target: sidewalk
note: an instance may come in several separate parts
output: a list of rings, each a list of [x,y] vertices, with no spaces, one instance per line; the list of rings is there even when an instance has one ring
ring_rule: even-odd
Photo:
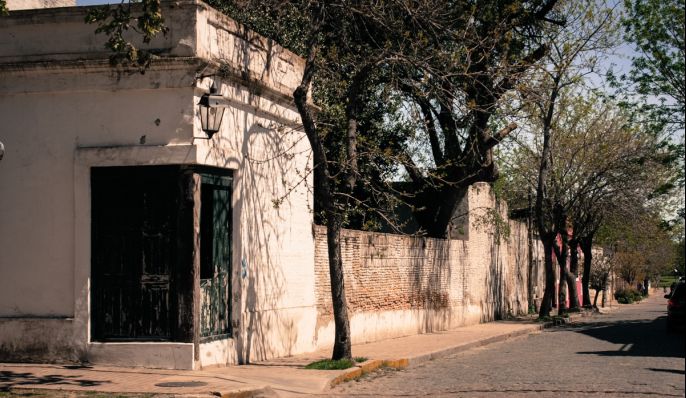
[[[329,357],[330,350],[318,352],[248,365],[206,369],[199,371],[186,371],[96,366],[77,366],[18,364],[0,364],[0,390],[39,389],[91,392],[120,393],[173,394],[201,397],[219,396],[223,397],[292,396],[323,393],[334,385],[382,366],[401,368],[414,366],[425,361],[481,346],[540,331],[544,325],[540,323],[516,321],[501,321],[463,327],[447,331],[409,336],[353,346],[353,356],[369,359],[356,367],[344,370],[325,371],[303,369],[306,364]]]

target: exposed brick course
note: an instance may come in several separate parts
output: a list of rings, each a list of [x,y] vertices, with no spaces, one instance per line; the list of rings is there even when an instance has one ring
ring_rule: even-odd
[[[342,251],[348,302],[351,311],[357,312],[421,308],[447,308],[450,304],[450,259],[460,255],[454,250],[450,250],[450,241],[388,234],[369,233],[361,231],[344,230],[342,234]],[[316,277],[317,307],[321,317],[330,317],[332,311],[325,227],[317,226],[315,230],[316,252],[315,271]]]
[[[448,240],[348,230],[343,230],[341,236],[346,295],[351,314],[370,313],[399,310],[448,310],[452,315],[450,326],[479,322],[524,313],[528,310],[527,289],[529,260],[527,224],[507,219],[505,208],[498,207],[488,185],[478,184],[470,190],[461,208],[469,210],[465,240]],[[325,226],[315,226],[315,287],[319,324],[325,324],[332,320],[332,310]],[[497,230],[492,223],[484,222],[485,214],[495,208],[505,225],[509,225],[509,235]],[[541,270],[535,269],[533,273],[536,288],[540,293],[543,287]],[[534,237],[534,253],[538,258],[543,255]]]

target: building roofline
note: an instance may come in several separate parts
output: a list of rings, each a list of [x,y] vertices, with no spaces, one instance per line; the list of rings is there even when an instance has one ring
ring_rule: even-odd
[[[164,17],[171,30],[166,36],[156,38],[147,46],[140,42],[140,47],[159,53],[145,72],[149,76],[163,72],[173,72],[169,79],[148,79],[132,78],[140,72],[135,68],[109,65],[109,54],[104,47],[105,35],[95,35],[96,25],[89,25],[84,22],[87,11],[98,6],[53,8],[11,11],[9,16],[0,18],[0,34],[8,34],[14,39],[0,44],[0,88],[11,85],[2,81],[17,76],[39,73],[108,73],[115,77],[116,88],[109,84],[89,89],[110,89],[177,87],[192,87],[196,82],[196,75],[214,75],[244,84],[257,93],[268,96],[281,102],[293,103],[292,94],[299,81],[299,73],[304,67],[304,60],[288,50],[252,31],[199,0],[162,0]],[[42,40],[36,30],[54,30],[55,37],[49,39],[53,43],[63,38],[67,43],[54,46],[47,42],[35,43]],[[76,83],[84,87],[64,87],[64,89],[87,89],[88,79]],[[31,88],[29,81],[23,92],[46,91],[38,87]],[[50,90],[60,90],[57,82]],[[130,74],[131,79],[119,79]],[[290,80],[284,80],[281,76],[289,76]]]

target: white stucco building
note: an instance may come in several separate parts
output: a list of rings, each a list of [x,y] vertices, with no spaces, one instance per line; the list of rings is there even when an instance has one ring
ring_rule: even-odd
[[[29,9],[44,8],[65,7],[76,6],[76,0],[6,0],[6,5],[9,10],[22,10]]]
[[[169,32],[146,46],[160,55],[145,73],[110,66],[103,36],[94,35],[95,26],[84,24],[85,7],[73,7],[14,11],[0,20],[0,140],[6,149],[0,164],[0,361],[70,361],[186,369],[218,364],[233,364],[315,349],[314,255],[309,168],[311,163],[308,141],[298,127],[299,119],[291,95],[301,76],[303,60],[275,44],[256,35],[198,0],[164,1],[164,16]],[[229,103],[219,132],[209,140],[201,128],[198,102],[213,84]]]

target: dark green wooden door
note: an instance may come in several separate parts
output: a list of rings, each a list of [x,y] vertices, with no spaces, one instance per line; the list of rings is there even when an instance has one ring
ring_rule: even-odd
[[[92,337],[93,341],[122,340],[170,340],[173,335],[173,326],[176,321],[176,310],[171,295],[176,245],[177,213],[179,193],[178,182],[178,167],[115,167],[92,169],[91,187],[92,203],[92,288],[91,292],[92,326]]]
[[[231,178],[227,176],[222,176],[202,174],[201,187],[200,238],[201,254],[200,277],[201,299],[201,322],[200,335],[206,338],[211,337],[224,336],[231,333],[231,197]]]
[[[97,167],[91,170],[92,225],[91,284],[91,335],[93,341],[149,340],[193,341],[197,330],[199,337],[210,338],[229,335],[231,330],[231,178],[228,171],[198,166]],[[200,308],[194,306],[194,287],[200,284]],[[199,273],[196,271],[195,244],[200,241]],[[200,221],[200,236],[196,236],[193,226],[196,221]],[[198,206],[200,220],[194,220]]]

